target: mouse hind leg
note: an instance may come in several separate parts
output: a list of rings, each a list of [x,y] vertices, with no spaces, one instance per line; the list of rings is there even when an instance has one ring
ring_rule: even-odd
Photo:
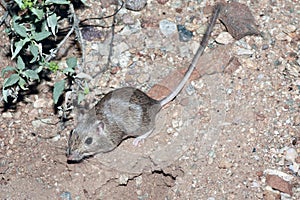
[[[150,130],[144,134],[139,136],[134,139],[133,144],[135,146],[139,146],[137,145],[141,142],[145,142],[143,141],[153,132],[154,128]]]

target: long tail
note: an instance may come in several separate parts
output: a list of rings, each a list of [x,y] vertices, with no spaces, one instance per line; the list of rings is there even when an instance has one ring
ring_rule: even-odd
[[[203,37],[199,47],[189,67],[180,83],[178,85],[176,89],[166,97],[161,100],[160,99],[160,104],[162,107],[168,103],[175,98],[182,89],[190,77],[199,59],[203,53],[205,48],[206,48],[208,41],[214,26],[219,15],[221,9],[221,5],[219,4],[217,4],[214,9],[214,12],[210,20],[210,22]]]

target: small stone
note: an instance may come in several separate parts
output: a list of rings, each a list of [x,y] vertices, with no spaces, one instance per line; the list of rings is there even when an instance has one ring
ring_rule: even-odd
[[[63,192],[60,196],[62,200],[71,200],[72,199],[71,194],[70,192]]]
[[[126,0],[125,3],[125,8],[131,10],[135,11],[139,11],[143,9],[146,5],[147,4],[147,0]]]
[[[138,19],[135,24],[123,26],[125,27],[121,29],[123,30],[120,33],[120,35],[124,35],[128,36],[138,32],[142,29],[141,27],[141,23]]]
[[[20,118],[22,114],[22,112],[20,111],[16,111],[18,112],[14,113],[14,119],[18,119],[16,120],[20,119]]]
[[[193,36],[193,33],[185,28],[185,26],[181,25],[177,25],[177,27],[179,35],[179,39],[181,42],[185,42],[190,41]]]
[[[121,176],[120,174],[119,180],[119,184],[122,185],[127,185],[127,183],[129,179],[127,175],[122,174]]]
[[[295,25],[290,25],[292,24],[288,25],[285,29],[284,32],[289,33],[295,32],[297,28]]]
[[[300,115],[296,115],[294,118],[294,124],[292,125],[296,126],[299,126],[300,124]]]
[[[292,192],[292,188],[293,186],[288,182],[284,180],[278,176],[274,175],[269,175],[269,173],[266,177],[266,183],[274,189],[275,189],[288,194],[289,194],[291,197],[293,193]]]
[[[220,169],[228,169],[232,167],[232,163],[230,161],[226,160],[221,160],[218,166]]]
[[[157,0],[158,3],[163,5],[167,3],[169,0]]]
[[[124,42],[122,42],[118,44],[114,47],[114,52],[115,50],[114,54],[116,54],[118,56],[123,53],[127,51],[129,48],[128,44]]]
[[[289,148],[286,152],[285,158],[286,160],[291,162],[295,162],[295,160],[298,156],[298,155],[297,151],[293,148]]]
[[[13,117],[11,112],[4,112],[3,114],[2,112],[2,117],[5,118],[12,118]]]
[[[120,55],[118,62],[119,60],[119,66],[122,68],[124,68],[128,66],[130,62],[130,57],[131,55],[128,51]]]
[[[165,19],[163,21],[162,19],[159,23],[159,25],[160,31],[161,31],[163,35],[168,36],[172,35],[172,34],[176,33],[177,29],[177,27],[175,23]]]
[[[254,51],[249,49],[239,48],[236,53],[238,54],[236,55],[251,55],[255,52]]]
[[[234,42],[234,40],[232,36],[227,32],[223,32],[219,34],[216,39],[215,39],[217,43],[222,44],[228,44]]]
[[[196,90],[195,89],[193,85],[191,84],[190,84],[185,88],[187,89],[185,89],[188,95],[190,96],[194,94]]]
[[[131,15],[128,13],[124,14],[122,17],[122,21],[123,19],[124,24],[129,25],[133,25],[134,24],[134,20],[132,16],[133,15]]]
[[[274,175],[278,176],[286,181],[291,182],[293,181],[294,177],[292,175],[282,172],[278,170],[269,169],[265,169],[267,170],[264,170],[264,174]]]
[[[274,37],[278,40],[281,41],[289,41],[290,42],[292,40],[291,37],[290,37],[286,34],[283,32],[282,32],[278,34]]]
[[[273,191],[265,190],[263,194],[263,199],[266,200],[280,200],[280,196],[281,197],[279,192],[278,191],[274,191],[273,193]]]
[[[38,99],[33,103],[33,107],[36,108],[45,108],[47,105],[48,101],[44,100],[46,99],[41,98],[39,99]]]
[[[265,50],[269,48],[269,44],[263,44],[262,46],[262,50]]]
[[[298,163],[294,162],[293,164],[289,166],[289,168],[292,172],[293,170],[293,173],[298,173],[299,175],[299,167],[300,167]]]
[[[44,125],[44,123],[40,120],[35,120],[31,122],[33,127],[36,128],[38,128]]]
[[[138,82],[142,84],[143,84],[149,81],[150,77],[151,76],[147,73],[143,73],[140,75],[139,76],[137,79]]]

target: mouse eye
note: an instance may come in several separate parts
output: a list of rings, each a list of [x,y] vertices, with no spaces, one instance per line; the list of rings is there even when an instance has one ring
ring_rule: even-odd
[[[85,144],[89,145],[93,142],[93,138],[92,137],[88,137],[85,141]]]

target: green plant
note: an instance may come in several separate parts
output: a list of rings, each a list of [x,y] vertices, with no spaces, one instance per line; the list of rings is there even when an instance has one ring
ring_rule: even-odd
[[[52,44],[57,44],[57,36],[56,35],[59,29],[58,24],[59,20],[62,18],[61,13],[69,12],[69,20],[74,23],[74,15],[72,18],[72,13],[74,14],[73,6],[70,0],[13,0],[14,4],[6,10],[10,11],[11,21],[10,25],[7,29],[7,32],[11,38],[11,43],[12,59],[16,59],[16,67],[8,66],[3,69],[1,73],[2,77],[7,76],[3,84],[2,90],[3,100],[7,102],[9,97],[16,99],[18,96],[18,90],[27,90],[30,83],[40,80],[40,73],[43,71],[49,71],[52,73],[61,73],[66,77],[54,84],[53,97],[55,105],[63,93],[65,89],[66,80],[74,75],[77,64],[76,58],[71,58],[67,59],[67,67],[60,67],[56,62],[50,62],[51,59],[55,57],[59,47],[64,43],[66,38],[74,31],[74,25],[72,28],[64,39],[57,46],[47,50],[44,45],[47,41],[51,41]],[[83,0],[80,2],[85,3]]]

